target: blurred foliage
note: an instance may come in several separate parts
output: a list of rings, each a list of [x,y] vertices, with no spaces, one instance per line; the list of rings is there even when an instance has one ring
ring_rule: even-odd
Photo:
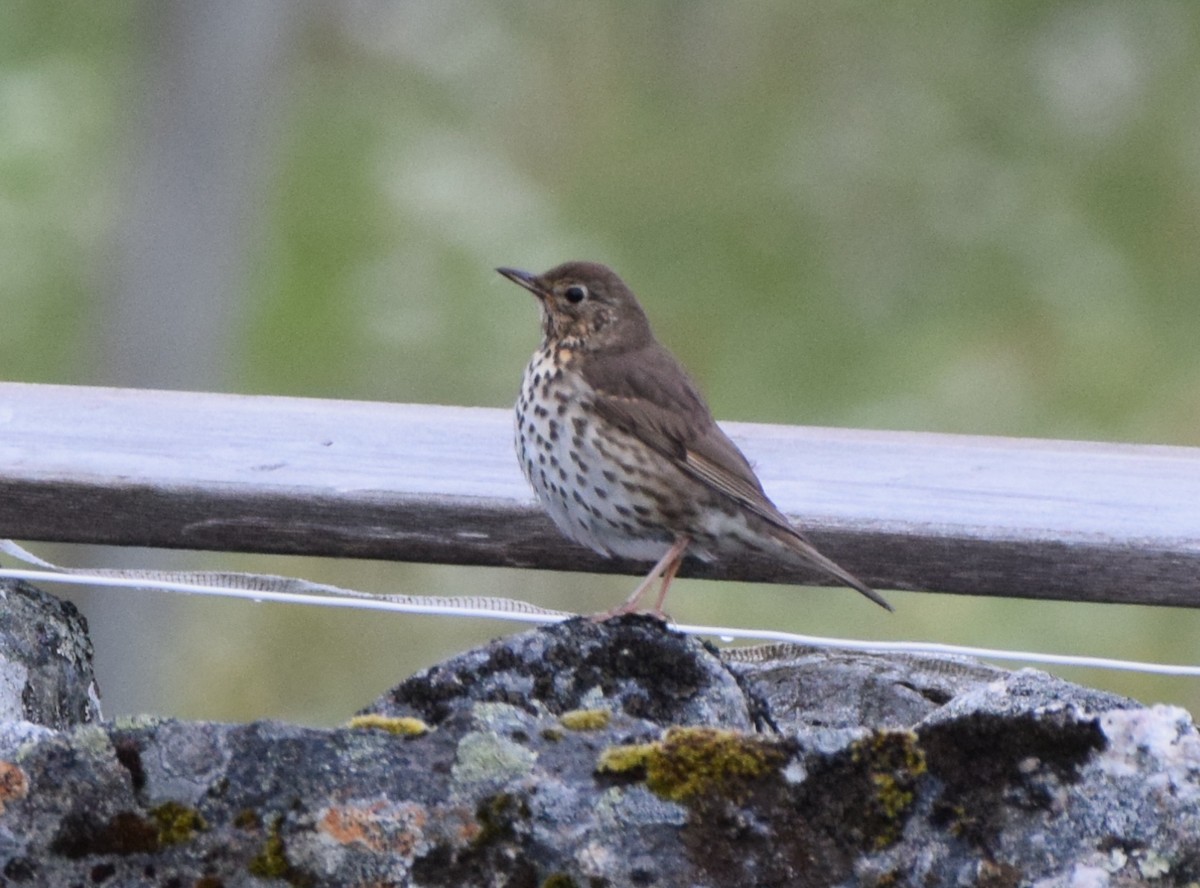
[[[491,272],[500,263],[540,269],[572,257],[614,264],[641,296],[660,334],[702,382],[717,415],[728,419],[1192,445],[1200,443],[1200,6],[1191,1],[892,3],[585,3],[313,1],[287,55],[286,100],[272,113],[262,232],[248,244],[239,354],[212,357],[235,365],[241,392],[507,406],[537,335],[534,305]],[[159,39],[146,3],[10,0],[0,12],[0,378],[95,383],[96,319],[112,275],[147,84],[144,60]],[[145,657],[106,683],[109,708],[230,718],[281,715],[308,721],[339,720],[406,672],[505,628],[474,628],[211,605],[141,602],[99,626],[102,671],[133,644]],[[1196,661],[1200,622],[1191,612],[898,596],[899,617],[870,613],[852,595],[684,581],[672,601],[677,618],[881,637],[920,638]],[[382,590],[527,595],[541,602],[594,611],[625,594],[627,578],[207,556],[196,563],[295,573]],[[1090,674],[1085,681],[1200,708],[1196,684]],[[155,607],[176,621],[167,644],[131,623]]]

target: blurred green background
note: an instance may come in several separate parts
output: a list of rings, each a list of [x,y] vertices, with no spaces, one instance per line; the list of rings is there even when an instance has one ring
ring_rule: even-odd
[[[491,270],[502,263],[540,270],[572,257],[613,264],[641,296],[661,336],[700,380],[721,419],[1200,446],[1200,5],[1191,0],[1124,2],[753,3],[403,3],[379,0],[215,0],[211,3],[11,0],[0,6],[0,378],[508,407],[537,336],[535,305]],[[67,592],[91,619],[106,712],[336,723],[417,668],[511,629],[501,624],[200,601],[141,592]],[[670,603],[676,619],[861,637],[931,640],[1200,663],[1200,616],[1188,611],[896,594],[893,617],[844,592],[682,580]],[[37,551],[69,563],[258,570],[395,593],[510,595],[589,612],[611,605],[629,591],[630,578],[434,566],[40,546]],[[1200,711],[1200,681],[1058,669],[1072,679]]]

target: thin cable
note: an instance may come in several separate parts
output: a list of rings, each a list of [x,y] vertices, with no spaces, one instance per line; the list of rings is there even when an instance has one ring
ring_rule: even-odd
[[[395,598],[336,595],[307,592],[286,592],[260,588],[246,589],[154,578],[0,568],[0,578],[22,579],[72,585],[149,589],[263,602],[384,611],[413,614],[507,620],[521,623],[546,624],[561,622],[575,616],[505,599],[411,597],[400,601]],[[1200,677],[1200,666],[1152,663],[1100,657],[1016,651],[928,642],[901,642],[834,639],[774,630],[670,623],[672,629],[690,635],[711,636],[726,641],[741,639],[790,643],[822,648],[858,651],[868,653],[912,653],[957,655],[1014,662],[1037,663],[1176,676]],[[261,577],[264,581],[287,578]],[[494,606],[502,600],[506,605]]]

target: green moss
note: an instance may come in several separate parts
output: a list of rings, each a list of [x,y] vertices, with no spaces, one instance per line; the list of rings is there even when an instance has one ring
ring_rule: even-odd
[[[630,777],[641,779],[645,777],[648,761],[661,745],[656,743],[633,744],[608,747],[601,751],[596,769],[598,773]]]
[[[662,798],[679,802],[704,794],[741,795],[748,783],[772,772],[782,765],[785,755],[777,746],[760,738],[732,731],[701,727],[674,727],[667,730],[660,742],[611,747],[602,751],[597,767],[597,772],[644,777],[648,788]]]
[[[285,843],[282,836],[282,817],[277,816],[270,825],[266,840],[261,851],[249,862],[248,869],[251,874],[260,878],[283,879],[296,888],[309,888],[315,884],[314,880],[307,874],[295,867],[287,858]]]
[[[854,743],[851,747],[852,760],[856,762],[868,761],[873,768],[885,767],[892,770],[899,770],[916,776],[925,773],[927,766],[924,753],[918,743],[918,738],[915,733],[907,731],[881,731]]]
[[[540,888],[578,888],[576,881],[569,876],[563,873],[554,873],[547,877],[542,883]]]
[[[419,736],[427,733],[430,729],[429,725],[422,720],[414,717],[390,717],[377,714],[357,715],[349,721],[347,727],[354,729],[381,729],[400,736]]]
[[[611,721],[611,712],[604,709],[581,709],[565,712],[559,718],[560,723],[570,731],[591,731],[600,730],[608,726]]]
[[[907,811],[914,799],[914,792],[903,783],[891,775],[874,773],[871,777],[877,789],[876,801],[880,812],[887,823],[895,823],[899,817]],[[881,848],[892,844],[898,837],[898,830],[885,829],[876,836],[875,845]]]
[[[248,868],[251,874],[261,878],[285,878],[290,868],[290,864],[287,859],[285,845],[279,830],[278,823],[272,826],[261,851],[250,862]]]
[[[886,848],[899,839],[908,812],[916,798],[916,781],[927,769],[925,756],[918,744],[918,737],[911,732],[887,731],[877,733],[851,745],[852,762],[863,767],[867,778],[874,789],[868,817],[864,820],[871,826],[872,844],[876,849]]]
[[[150,810],[151,819],[157,824],[157,840],[160,846],[174,845],[189,841],[194,837],[195,833],[207,829],[207,825],[202,816],[194,809],[172,800]]]

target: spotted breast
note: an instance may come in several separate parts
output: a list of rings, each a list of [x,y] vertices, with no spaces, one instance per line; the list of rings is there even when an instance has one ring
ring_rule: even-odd
[[[525,372],[515,412],[516,449],[523,472],[557,527],[567,536],[601,554],[641,560],[656,560],[675,536],[661,521],[662,495],[647,482],[658,472],[675,472],[662,458],[629,440],[627,447],[622,444],[623,433],[613,428],[601,429],[602,421],[592,407],[593,391],[574,368],[570,349],[544,345],[534,355]]]

